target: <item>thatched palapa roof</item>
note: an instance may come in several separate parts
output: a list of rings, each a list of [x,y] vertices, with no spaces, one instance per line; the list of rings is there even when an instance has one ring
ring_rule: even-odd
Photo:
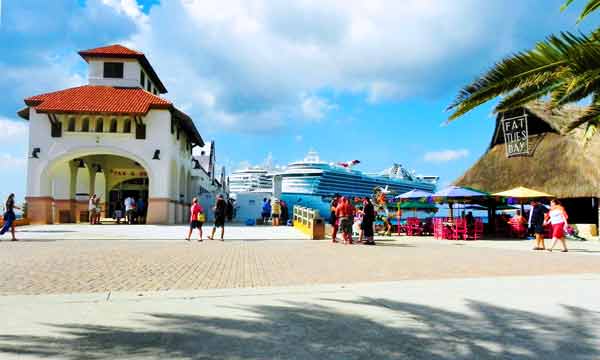
[[[583,109],[574,107],[566,107],[560,110],[549,110],[543,103],[535,102],[511,114],[512,117],[527,111],[528,116],[530,156],[507,157],[502,130],[499,124],[503,114],[498,115],[495,132],[489,149],[480,159],[455,182],[456,185],[470,187],[493,193],[521,186],[549,193],[561,198],[600,197],[600,136],[595,136],[585,144],[582,127],[567,131],[569,123],[577,118]]]

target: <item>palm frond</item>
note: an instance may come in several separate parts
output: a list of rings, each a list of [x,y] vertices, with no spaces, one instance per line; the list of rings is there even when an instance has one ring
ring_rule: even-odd
[[[522,87],[531,87],[532,83],[537,83],[539,78],[550,77],[575,61],[576,66],[589,67],[586,58],[597,53],[600,60],[600,45],[585,35],[577,35],[566,32],[559,35],[552,35],[544,41],[540,42],[530,51],[518,53],[499,62],[480,78],[462,89],[446,110],[454,110],[447,121],[451,121],[470,111],[476,107],[501,95],[508,94]],[[594,46],[588,46],[594,42]]]
[[[584,8],[578,19],[578,23],[582,21],[588,16],[597,10],[600,9],[600,0],[588,0],[588,2]],[[573,0],[567,0],[560,9],[563,11],[568,7],[575,1]]]

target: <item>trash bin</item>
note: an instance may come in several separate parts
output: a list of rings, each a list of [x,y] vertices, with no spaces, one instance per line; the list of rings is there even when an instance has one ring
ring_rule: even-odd
[[[321,240],[325,238],[325,224],[322,218],[317,218],[312,220],[311,229],[312,227],[312,239],[315,240]]]

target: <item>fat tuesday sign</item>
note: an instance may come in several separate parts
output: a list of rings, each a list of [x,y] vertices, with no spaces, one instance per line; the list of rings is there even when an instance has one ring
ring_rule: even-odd
[[[111,169],[110,172],[111,176],[118,177],[148,177],[147,172],[143,170],[121,169]]]
[[[529,155],[528,129],[527,114],[521,116],[503,119],[501,121],[506,148],[506,153],[507,157],[525,155]]]

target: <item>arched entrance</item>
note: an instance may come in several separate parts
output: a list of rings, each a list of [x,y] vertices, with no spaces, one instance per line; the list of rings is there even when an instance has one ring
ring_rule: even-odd
[[[103,223],[113,223],[117,216],[116,210],[125,211],[123,201],[128,195],[135,199],[143,210],[139,215],[140,222],[144,222],[149,208],[148,202],[150,193],[150,174],[138,159],[126,156],[109,153],[92,153],[80,152],[77,156],[72,153],[54,160],[45,169],[41,177],[40,188],[46,191],[48,197],[51,201],[51,208],[48,215],[50,223],[81,223],[88,222],[90,213],[89,198],[95,194],[100,200],[100,216]]]
[[[125,217],[125,208],[124,199],[131,198],[136,201],[136,208],[135,212],[134,223],[143,224],[146,220],[146,213],[148,201],[149,187],[149,180],[147,176],[145,177],[138,177],[125,180],[113,186],[109,193],[107,208],[107,217],[120,221],[120,217]]]

